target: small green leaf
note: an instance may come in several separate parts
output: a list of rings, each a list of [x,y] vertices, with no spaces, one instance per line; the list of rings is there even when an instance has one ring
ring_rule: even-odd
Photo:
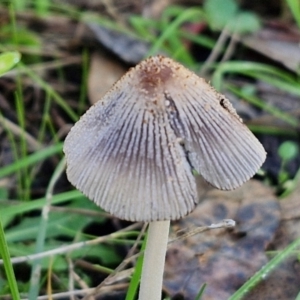
[[[20,61],[21,57],[20,53],[16,52],[5,52],[0,55],[0,76],[7,72],[8,71],[12,68]]]
[[[283,159],[282,160],[286,162],[291,160],[295,158],[298,154],[299,153],[299,149],[298,145],[294,142],[290,141],[285,141],[287,142],[282,143],[279,148],[278,151],[279,156]]]
[[[284,171],[281,171],[278,176],[278,180],[280,184],[282,184],[286,182],[289,178],[289,176],[288,172]]]
[[[237,17],[230,23],[229,28],[233,31],[243,34],[255,32],[259,30],[261,26],[260,21],[256,15],[250,12],[242,12],[237,15]]]
[[[234,18],[238,11],[238,7],[235,1],[233,0],[206,0],[204,4],[204,10],[207,20],[208,23],[212,30],[220,30],[224,28],[229,22],[231,20]]]

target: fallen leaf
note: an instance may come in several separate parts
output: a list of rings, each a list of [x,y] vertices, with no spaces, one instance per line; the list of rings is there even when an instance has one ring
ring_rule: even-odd
[[[288,34],[287,31],[283,36],[278,34],[278,30],[264,29],[255,34],[247,36],[242,39],[242,43],[248,47],[270,58],[283,64],[287,68],[295,72],[299,72],[300,60],[299,37],[299,34],[296,40],[287,38]]]
[[[265,254],[266,249],[273,238],[280,222],[280,208],[278,202],[271,189],[264,186],[259,181],[251,180],[235,191],[226,192],[217,190],[210,191],[193,213],[173,225],[173,230],[176,231],[194,226],[209,225],[225,219],[233,219],[238,223],[234,230],[222,229],[211,230],[201,234],[189,237],[184,240],[172,243],[167,253],[164,280],[166,291],[172,296],[180,294],[186,299],[194,299],[204,283],[207,284],[201,300],[216,299],[228,299],[242,284],[265,264],[268,260]]]
[[[93,104],[103,97],[104,95],[122,75],[126,72],[126,68],[121,66],[116,60],[104,54],[100,53],[95,53],[91,55],[91,59],[88,80],[88,93],[90,102]]]

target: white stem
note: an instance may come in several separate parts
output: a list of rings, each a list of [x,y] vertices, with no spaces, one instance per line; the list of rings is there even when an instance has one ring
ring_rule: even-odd
[[[141,276],[140,290],[139,295],[139,300],[161,300],[162,290],[163,276],[165,261],[166,252],[167,248],[170,224],[170,221],[157,221],[149,223],[149,227],[146,247],[144,255],[143,268]]]

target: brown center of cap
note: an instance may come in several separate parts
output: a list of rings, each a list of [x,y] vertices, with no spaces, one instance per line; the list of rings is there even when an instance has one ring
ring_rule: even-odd
[[[157,92],[157,88],[158,88],[166,83],[172,76],[173,72],[170,66],[169,67],[166,63],[162,63],[161,61],[152,59],[154,60],[150,64],[148,60],[147,63],[143,63],[139,65],[137,76],[140,82],[139,86],[147,93],[150,94]]]

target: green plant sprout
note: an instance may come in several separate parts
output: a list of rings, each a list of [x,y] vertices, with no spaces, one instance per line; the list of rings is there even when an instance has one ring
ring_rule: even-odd
[[[233,0],[206,0],[204,3],[203,8],[206,18],[206,20],[212,30],[219,31],[223,30],[226,27],[228,31],[236,32],[242,34],[254,32],[260,29],[260,22],[257,16],[253,13],[245,11],[241,11],[238,6],[237,1]]]
[[[290,175],[286,169],[286,165],[291,161],[296,158],[299,154],[299,148],[298,144],[292,141],[288,141],[284,142],[279,146],[278,153],[281,159],[281,163],[280,170],[278,176],[278,180],[280,185],[285,186],[286,183],[288,185],[289,178],[290,180]]]
[[[13,52],[5,52],[1,54],[0,55],[0,76],[4,74],[14,67],[16,64],[20,62],[21,56],[19,52],[11,51]]]

